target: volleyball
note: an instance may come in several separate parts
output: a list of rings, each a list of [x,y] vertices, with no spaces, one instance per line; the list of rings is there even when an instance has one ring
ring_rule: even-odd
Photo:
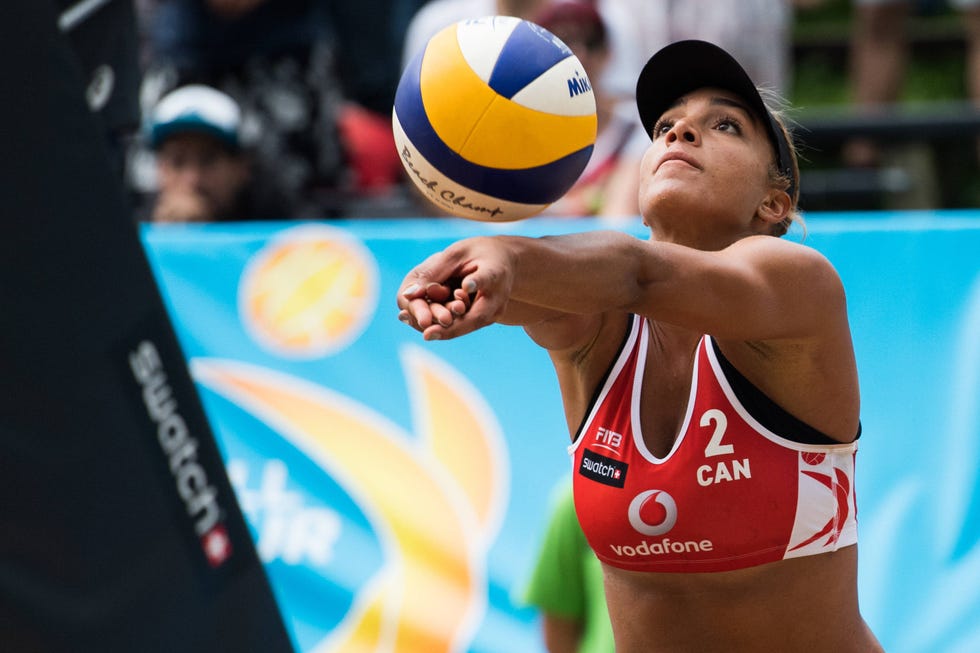
[[[590,82],[580,62],[562,41],[535,23],[514,17],[490,16],[457,22],[436,33],[405,69],[396,91],[393,112],[393,130],[400,159],[410,179],[427,199],[451,215],[478,221],[505,222],[531,217],[561,197],[578,179],[591,156],[597,130],[595,101]]]

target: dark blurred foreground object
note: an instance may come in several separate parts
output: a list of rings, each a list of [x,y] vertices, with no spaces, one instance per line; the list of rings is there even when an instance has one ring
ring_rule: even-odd
[[[0,357],[4,366],[0,395],[0,649],[17,653],[290,652],[291,643],[226,475],[221,458],[141,246],[112,155],[116,127],[136,118],[127,101],[118,105],[119,113],[93,104],[90,71],[102,66],[100,55],[69,36],[91,19],[100,31],[84,42],[100,45],[130,43],[132,8],[123,0],[55,4],[52,0],[4,0],[0,5],[0,78],[10,97],[0,105],[0,193],[4,230],[0,243]],[[124,99],[135,91],[113,65],[112,84]],[[72,29],[57,25],[73,9],[90,11]]]

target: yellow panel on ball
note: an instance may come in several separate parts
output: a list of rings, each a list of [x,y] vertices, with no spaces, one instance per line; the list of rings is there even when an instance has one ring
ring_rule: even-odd
[[[528,108],[500,95],[475,73],[463,56],[457,40],[457,25],[451,25],[433,36],[425,50],[420,75],[421,95],[430,123],[443,142],[467,160],[480,165],[504,169],[524,169],[546,164],[594,143],[597,129],[596,115],[574,116],[558,115]],[[558,91],[564,91],[564,79],[557,79]]]
[[[591,155],[596,135],[595,103],[590,83],[581,64],[568,47],[541,26],[509,16],[492,16],[461,21],[438,32],[406,66],[396,92],[392,118],[396,148],[410,180],[429,201],[451,214],[475,220],[498,221],[518,220],[535,214],[566,192],[580,175]]]
[[[546,164],[593,144],[595,140],[597,129],[597,116],[562,116],[529,109],[498,95],[472,132],[460,154],[466,159],[485,166],[507,169],[524,169]]]
[[[458,153],[462,150],[486,107],[490,106],[498,96],[472,69],[462,55],[456,36],[456,25],[452,25],[434,35],[427,46],[423,57],[419,83],[423,104],[430,123],[437,134],[445,144]]]

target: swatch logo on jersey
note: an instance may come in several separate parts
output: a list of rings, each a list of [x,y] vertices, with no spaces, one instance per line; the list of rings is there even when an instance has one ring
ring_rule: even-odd
[[[676,503],[672,496],[665,491],[653,489],[642,492],[632,500],[628,509],[628,516],[631,526],[639,533],[649,536],[658,536],[669,532],[675,524],[677,519],[677,508]]]
[[[594,481],[617,488],[624,488],[628,467],[627,463],[603,456],[585,448],[580,469],[580,474]]]

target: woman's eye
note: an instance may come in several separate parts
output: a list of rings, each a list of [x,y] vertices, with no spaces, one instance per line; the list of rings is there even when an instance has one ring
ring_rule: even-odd
[[[736,133],[741,133],[741,126],[739,122],[732,118],[723,118],[717,122],[716,128],[722,131],[728,131]]]
[[[654,127],[652,131],[652,136],[654,139],[664,135],[671,129],[672,123],[665,120],[660,120]]]

